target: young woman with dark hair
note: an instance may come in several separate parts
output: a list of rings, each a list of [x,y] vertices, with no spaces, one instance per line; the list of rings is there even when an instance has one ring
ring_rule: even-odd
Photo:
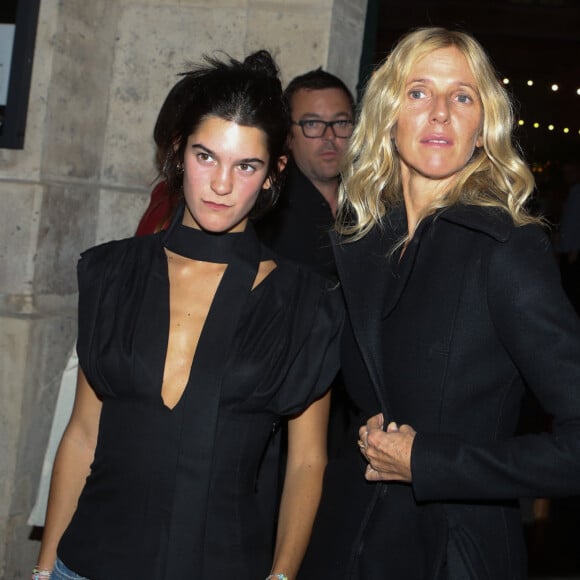
[[[154,133],[163,158],[163,175],[171,191],[184,197],[167,232],[103,244],[84,253],[79,263],[79,332],[77,346],[80,368],[75,407],[55,460],[45,532],[35,577],[65,578],[173,580],[184,577],[249,579],[294,577],[306,547],[319,498],[326,457],[327,387],[338,366],[336,345],[343,315],[339,294],[318,276],[273,256],[258,241],[248,218],[266,209],[277,196],[288,123],[276,66],[269,54],[261,50],[243,61],[210,59],[184,76],[169,95]],[[261,466],[271,434],[282,418],[288,418],[288,454],[280,509],[260,503]],[[272,538],[278,510],[278,532],[274,549]]]

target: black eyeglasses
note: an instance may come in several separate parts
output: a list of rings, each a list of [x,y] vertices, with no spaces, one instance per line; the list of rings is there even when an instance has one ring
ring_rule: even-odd
[[[303,134],[306,138],[321,138],[325,133],[327,128],[330,127],[333,133],[336,138],[347,138],[351,136],[353,132],[354,124],[351,120],[342,119],[328,122],[314,119],[307,119],[292,123],[301,127]]]

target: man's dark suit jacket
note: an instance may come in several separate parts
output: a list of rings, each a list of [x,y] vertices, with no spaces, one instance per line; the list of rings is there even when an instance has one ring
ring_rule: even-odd
[[[269,213],[256,224],[257,231],[262,240],[279,255],[311,268],[330,279],[336,279],[336,268],[329,233],[335,223],[330,206],[319,191],[301,171],[291,159],[287,171],[284,187],[277,204]]]

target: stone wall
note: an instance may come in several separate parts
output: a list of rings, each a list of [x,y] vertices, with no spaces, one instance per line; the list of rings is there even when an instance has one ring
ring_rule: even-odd
[[[189,60],[198,60],[202,54],[223,50],[238,58],[262,46],[272,51],[282,69],[283,81],[319,65],[341,76],[354,91],[356,87],[367,0],[91,0],[42,0],[40,10],[24,150],[0,150],[0,579],[27,578],[36,557],[39,542],[29,539],[32,530],[26,523],[35,494],[61,374],[75,339],[76,278],[75,267],[79,251],[102,241],[131,235],[146,204],[155,175],[152,127],[163,98]]]

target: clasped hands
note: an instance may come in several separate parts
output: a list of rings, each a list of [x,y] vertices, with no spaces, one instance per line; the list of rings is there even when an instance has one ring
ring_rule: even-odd
[[[358,444],[361,452],[365,457],[368,463],[365,473],[365,479],[372,481],[397,481],[412,482],[411,465],[411,451],[416,431],[408,425],[397,425],[394,421],[388,424],[386,430],[383,430],[384,420],[382,412],[368,419],[367,424],[360,427]]]

